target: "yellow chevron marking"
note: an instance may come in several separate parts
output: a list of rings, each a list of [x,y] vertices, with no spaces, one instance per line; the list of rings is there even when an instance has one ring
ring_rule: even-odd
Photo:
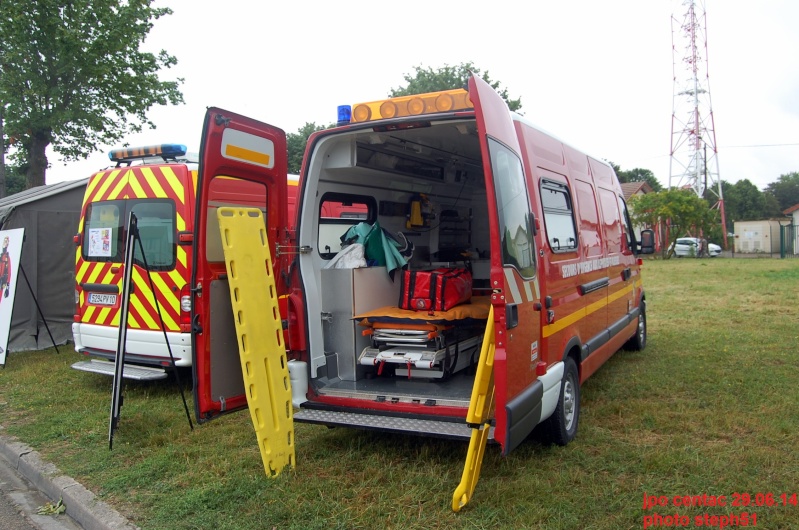
[[[93,306],[89,306],[84,313],[81,322],[93,323],[97,321],[93,318],[93,316],[95,311],[95,307]],[[81,300],[82,304],[85,300]]]
[[[152,168],[148,167],[144,167],[141,171],[143,177],[152,190],[152,193],[158,198],[167,198],[168,194],[164,188],[164,180],[155,174]],[[146,193],[142,187],[142,196],[145,196]],[[138,186],[142,185],[139,181]]]
[[[76,272],[76,281],[78,282],[82,282],[84,277],[85,277],[88,272],[90,265],[88,262],[83,262]],[[79,261],[75,262],[78,263]]]
[[[182,182],[175,174],[171,167],[162,167],[161,171],[167,184],[172,190],[174,195],[177,197],[181,204],[185,204],[185,189]]]
[[[140,198],[144,198],[148,196],[148,193],[145,191],[140,182],[138,176],[131,172],[129,182],[133,197]],[[146,181],[146,172],[144,169],[142,172]],[[152,176],[152,172],[150,169],[149,172]],[[158,194],[157,189],[154,193]]]
[[[181,273],[176,269],[171,270],[167,275],[171,282],[171,284],[177,287],[177,289],[174,293],[174,297],[177,302],[180,291],[186,283]]]
[[[106,178],[100,179],[90,179],[90,183],[84,198],[84,205],[86,200],[95,195],[105,195],[113,180],[121,173],[122,169],[115,169],[110,172]],[[95,192],[94,188],[98,190]],[[124,185],[124,178],[123,183]]]
[[[109,268],[107,272],[99,282],[100,283],[109,284],[114,284],[118,286],[120,294],[122,290],[121,283],[121,277],[117,282],[113,282],[114,274]],[[96,280],[92,280],[92,283],[98,283]],[[101,272],[102,268],[98,268],[98,272]]]
[[[178,245],[177,252],[177,260],[180,264],[180,265],[185,268],[189,265],[187,265],[188,257],[187,253],[185,249],[179,246]]]
[[[146,309],[144,309],[142,302],[138,296],[132,296],[130,302],[130,307],[136,310],[143,322],[143,326],[145,329],[156,330],[160,329],[156,319],[153,318]],[[129,314],[129,326],[132,327],[138,328],[141,326],[133,325],[133,318],[131,314]]]
[[[128,180],[132,174],[132,171],[128,170],[123,176],[123,177],[117,184],[109,193],[109,199],[119,199],[124,198],[122,193],[127,184]],[[106,188],[111,185],[112,181],[109,179],[103,186],[100,190],[104,193]]]
[[[83,199],[82,206],[85,206],[90,197],[93,195],[94,191],[101,179],[95,176],[102,173],[102,171],[98,171],[89,181],[86,188]]]
[[[111,311],[110,308],[105,307],[99,309],[98,314],[96,318],[96,322],[101,322],[105,320],[108,316]],[[113,317],[112,322],[115,322],[118,326],[119,316],[119,311],[116,311],[114,318]]]
[[[92,269],[89,275],[86,279],[86,283],[101,283],[97,281],[99,276],[102,272],[102,267],[98,266]],[[110,283],[111,279],[113,276],[109,271],[106,275],[102,283]]]

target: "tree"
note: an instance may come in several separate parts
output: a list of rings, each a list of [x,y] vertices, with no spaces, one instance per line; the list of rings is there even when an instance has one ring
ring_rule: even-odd
[[[297,133],[287,133],[288,168],[288,172],[292,174],[299,174],[301,168],[307,141],[312,133],[332,127],[332,125],[326,126],[320,126],[310,122],[306,122],[306,124],[298,129]]]
[[[794,172],[781,175],[777,181],[769,184],[766,188],[765,193],[769,194],[776,198],[781,212],[799,203],[799,172]]]
[[[722,187],[724,198],[725,212],[728,225],[728,232],[732,231],[734,221],[745,221],[762,219],[772,217],[774,213],[769,210],[766,199],[765,194],[758,189],[752,182],[747,179],[742,179],[733,184],[722,181]]]
[[[4,103],[0,100],[0,199],[4,198],[7,194],[6,175],[6,167],[5,156],[6,150],[4,128],[4,117],[5,107]]]
[[[469,77],[473,74],[480,76],[504,99],[511,111],[519,111],[522,106],[520,98],[510,100],[507,89],[500,89],[500,83],[491,80],[487,71],[481,75],[481,71],[471,61],[454,66],[445,65],[435,70],[430,67],[424,69],[421,65],[414,67],[414,74],[404,74],[404,79],[408,86],[391,89],[389,96],[394,97],[461,88],[467,85]]]
[[[619,166],[611,163],[611,164],[616,172],[620,182],[624,183],[633,182],[647,182],[654,192],[661,191],[663,187],[650,169],[636,168],[626,171],[621,170]]]
[[[5,183],[6,197],[24,191],[27,187],[27,181],[24,173],[18,166],[6,166],[5,167]]]
[[[0,18],[0,102],[6,104],[5,133],[14,149],[11,154],[25,170],[29,187],[45,184],[45,171],[49,166],[45,150],[50,146],[67,161],[83,159],[103,145],[118,143],[124,136],[141,131],[144,125],[152,129],[156,126],[145,116],[152,105],[183,104],[183,95],[178,89],[183,80],[161,81],[158,76],[160,69],[173,67],[178,61],[162,49],[158,54],[143,52],[138,49],[153,26],[153,21],[172,13],[171,9],[150,7],[154,0],[4,0]]]
[[[709,204],[703,199],[699,197],[691,190],[674,189],[634,196],[630,200],[632,221],[634,225],[642,225],[655,226],[661,221],[667,222],[670,229],[668,247],[675,243],[677,238],[692,234],[699,238],[700,233],[710,238],[718,237],[719,227],[718,210],[711,209]]]

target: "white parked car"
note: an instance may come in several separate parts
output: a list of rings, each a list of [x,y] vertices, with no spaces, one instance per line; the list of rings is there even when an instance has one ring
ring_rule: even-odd
[[[678,238],[674,247],[674,255],[677,257],[698,257],[699,253],[699,247],[700,239],[692,237],[686,237],[682,238]],[[709,257],[715,257],[720,255],[722,250],[720,246],[712,243],[707,243],[707,247],[706,252]],[[671,250],[671,245],[668,250]]]

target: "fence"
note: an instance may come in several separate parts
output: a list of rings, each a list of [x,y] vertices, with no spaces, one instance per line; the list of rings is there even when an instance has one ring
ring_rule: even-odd
[[[780,258],[799,258],[799,225],[780,225]]]

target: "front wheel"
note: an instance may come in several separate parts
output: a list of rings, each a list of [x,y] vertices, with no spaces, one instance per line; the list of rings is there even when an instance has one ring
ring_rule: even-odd
[[[575,361],[570,357],[566,357],[559,399],[555,411],[546,421],[546,432],[550,441],[558,445],[565,446],[576,437],[580,410],[580,394],[579,375]]]
[[[646,300],[641,300],[636,333],[633,337],[631,337],[625,345],[625,349],[635,351],[640,351],[644,349],[646,345],[647,339],[646,305]]]

